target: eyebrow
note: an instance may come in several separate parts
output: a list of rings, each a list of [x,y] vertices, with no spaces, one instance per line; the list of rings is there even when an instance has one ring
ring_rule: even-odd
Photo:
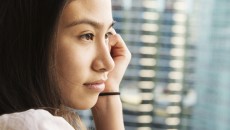
[[[75,26],[82,24],[87,24],[96,28],[100,28],[104,26],[103,25],[102,23],[99,23],[95,21],[88,19],[82,19],[80,20],[76,20],[65,26],[67,28]],[[111,24],[110,24],[108,28],[111,28],[113,26],[115,26],[113,25],[117,22],[113,20]]]

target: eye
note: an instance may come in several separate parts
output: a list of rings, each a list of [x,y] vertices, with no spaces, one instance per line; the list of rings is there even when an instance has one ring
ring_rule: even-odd
[[[112,32],[109,32],[105,34],[105,39],[108,39],[112,34],[113,36]]]
[[[92,33],[88,33],[86,34],[80,35],[80,39],[85,40],[94,40],[94,35]]]

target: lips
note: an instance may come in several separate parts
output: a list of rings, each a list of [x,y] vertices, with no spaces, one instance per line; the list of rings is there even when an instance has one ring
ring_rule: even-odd
[[[86,83],[82,84],[85,85],[91,85],[102,84],[106,82],[103,80],[97,80],[97,81]]]
[[[97,91],[98,92],[102,92],[104,90],[105,86],[105,80],[99,80],[95,81],[82,84],[87,88],[91,90]]]

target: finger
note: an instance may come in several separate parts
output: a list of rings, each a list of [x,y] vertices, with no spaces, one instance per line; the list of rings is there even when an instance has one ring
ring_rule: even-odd
[[[128,51],[128,49],[124,41],[119,34],[116,34],[112,36],[110,40],[110,44],[112,48],[112,53],[123,53],[127,51]]]
[[[117,34],[114,28],[111,28],[111,32],[113,35]]]
[[[113,41],[113,38],[112,37],[117,34],[114,28],[111,28],[110,32],[113,34],[109,37],[109,42],[108,46],[110,51],[111,51],[111,41]]]
[[[113,48],[115,46],[118,47],[125,47],[126,46],[124,41],[119,34],[115,34],[111,36],[110,39],[110,44]]]

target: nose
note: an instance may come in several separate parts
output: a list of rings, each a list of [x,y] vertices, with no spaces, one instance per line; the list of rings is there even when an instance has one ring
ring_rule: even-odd
[[[113,70],[113,69],[115,65],[114,61],[111,56],[110,54],[110,50],[108,44],[109,43],[107,43],[103,41],[104,42],[100,42],[100,44],[96,44],[95,50],[96,54],[96,55],[93,62],[92,67],[94,71],[101,72],[108,72],[112,70]]]

